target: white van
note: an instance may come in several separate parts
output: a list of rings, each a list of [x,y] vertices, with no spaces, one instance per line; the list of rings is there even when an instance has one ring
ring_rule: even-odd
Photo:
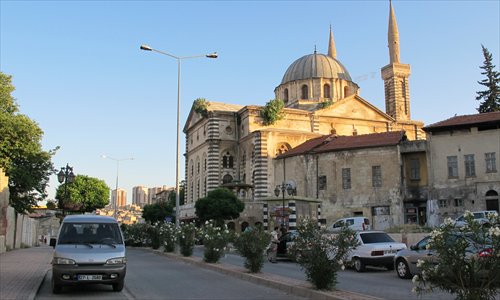
[[[57,240],[51,240],[50,245],[54,247],[54,251],[52,263],[52,290],[54,294],[60,293],[63,286],[91,284],[107,284],[112,285],[114,291],[121,291],[124,286],[124,280],[126,273],[126,256],[124,239],[118,222],[111,217],[92,215],[72,215],[66,217],[61,224]]]
[[[353,217],[343,218],[336,221],[331,225],[326,228],[327,232],[331,232],[333,233],[340,232],[340,231],[343,227],[347,227],[351,229],[351,230],[358,231],[371,230],[371,226],[368,218],[364,217],[360,216],[362,217]]]

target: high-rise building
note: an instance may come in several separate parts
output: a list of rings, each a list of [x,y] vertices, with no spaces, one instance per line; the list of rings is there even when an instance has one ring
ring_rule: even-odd
[[[165,185],[161,186],[163,187],[158,187],[148,188],[148,193],[147,200],[148,198],[147,204],[153,204],[157,202],[156,199],[156,194],[164,190],[166,190],[169,188]]]
[[[145,206],[144,205],[148,204],[148,188],[143,186],[135,186],[134,188],[133,186],[132,203],[133,204],[140,206],[141,208]]]
[[[123,207],[126,205],[126,192],[124,189],[118,188],[118,198],[116,190],[113,190],[112,192],[111,199],[111,203],[114,204],[116,203],[116,208]]]

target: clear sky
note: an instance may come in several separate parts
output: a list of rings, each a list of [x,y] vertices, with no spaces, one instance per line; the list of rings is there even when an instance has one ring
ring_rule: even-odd
[[[61,146],[53,160],[57,169],[70,163],[76,173],[103,179],[114,190],[116,177],[116,162],[101,158],[102,154],[117,158],[135,157],[133,161],[120,162],[119,186],[126,189],[130,204],[133,186],[175,186],[176,103],[177,97],[177,63],[175,59],[157,53],[141,51],[139,47],[142,43],[177,56],[189,56],[218,51],[219,59],[198,58],[183,61],[181,84],[181,122],[183,127],[193,100],[201,97],[213,101],[245,105],[263,105],[274,96],[274,88],[279,85],[286,70],[295,60],[314,51],[315,45],[319,53],[327,53],[330,24],[333,29],[338,58],[361,89],[361,96],[385,112],[383,85],[379,69],[389,63],[387,37],[389,1],[12,1],[0,0],[0,71],[13,76],[14,94],[22,112],[37,122],[44,131],[43,146],[46,150]],[[484,79],[479,68],[483,63],[481,43],[491,51],[498,71],[500,52],[500,0],[486,1],[393,1],[400,35],[401,62],[411,64],[410,91],[412,119],[421,120],[427,125],[453,116],[477,113],[476,91],[483,89],[476,81]],[[52,176],[48,192],[53,199],[58,184],[56,176]],[[180,178],[184,178],[184,161],[182,157]],[[184,154],[184,134],[180,140]]]

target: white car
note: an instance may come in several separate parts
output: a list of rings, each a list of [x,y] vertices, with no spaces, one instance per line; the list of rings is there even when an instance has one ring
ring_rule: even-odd
[[[385,267],[389,270],[394,270],[394,255],[400,250],[407,248],[406,244],[396,242],[386,233],[382,231],[359,231],[356,236],[359,243],[360,244],[350,251],[347,258],[347,263],[352,265],[357,272],[364,272],[366,266],[380,266]]]

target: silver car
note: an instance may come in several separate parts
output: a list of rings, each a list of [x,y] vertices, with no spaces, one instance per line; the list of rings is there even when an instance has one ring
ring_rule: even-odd
[[[63,286],[93,284],[107,284],[112,285],[114,291],[121,291],[124,286],[124,280],[126,272],[126,257],[124,239],[118,223],[113,217],[90,215],[72,215],[65,218],[61,225],[57,240],[51,241],[54,251],[52,265],[52,290],[55,294],[60,293]]]

